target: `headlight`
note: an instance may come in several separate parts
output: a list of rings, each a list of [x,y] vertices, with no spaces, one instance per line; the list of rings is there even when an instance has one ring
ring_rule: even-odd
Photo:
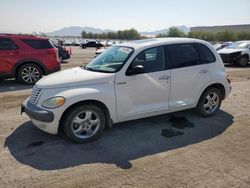
[[[50,98],[46,100],[42,103],[42,107],[48,108],[51,109],[56,108],[61,106],[65,103],[66,99],[63,97],[54,97]]]

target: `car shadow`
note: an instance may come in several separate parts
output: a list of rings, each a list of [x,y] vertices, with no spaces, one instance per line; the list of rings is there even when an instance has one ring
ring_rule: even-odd
[[[232,68],[239,69],[246,68],[250,68],[250,64],[248,64],[248,65],[243,67],[236,64],[224,63],[224,66],[227,68]],[[249,61],[249,63],[250,63],[250,62]]]
[[[69,62],[64,60],[60,63],[63,64],[68,64]]]
[[[186,111],[177,113],[152,117],[139,120],[116,124],[111,129],[107,129],[99,140],[84,144],[75,144],[63,136],[50,135],[39,130],[29,121],[21,125],[8,136],[5,141],[5,147],[7,147],[14,158],[19,162],[39,170],[52,170],[63,169],[80,165],[98,163],[114,164],[118,167],[125,169],[131,168],[133,164],[129,161],[183,147],[204,141],[215,137],[225,131],[233,122],[233,116],[221,110],[216,116],[208,118],[203,118],[194,114],[190,111]],[[195,126],[178,129],[181,134],[171,137],[162,136],[162,132],[166,129],[177,130],[176,128],[172,126],[173,116],[184,117]]]
[[[27,90],[32,88],[34,86],[32,85],[25,85],[17,82],[16,80],[12,79],[8,79],[6,80],[0,80],[0,92],[5,92],[16,91]]]

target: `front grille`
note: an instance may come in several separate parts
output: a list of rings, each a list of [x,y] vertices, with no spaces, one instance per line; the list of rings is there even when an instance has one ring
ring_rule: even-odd
[[[36,105],[41,95],[42,91],[42,89],[41,88],[33,87],[32,94],[29,100],[29,102],[35,105],[35,103]]]

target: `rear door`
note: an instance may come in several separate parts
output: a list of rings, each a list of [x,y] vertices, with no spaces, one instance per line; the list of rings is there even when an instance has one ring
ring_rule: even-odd
[[[199,97],[200,92],[203,87],[211,80],[209,72],[208,64],[202,62],[200,58],[200,54],[195,44],[191,43],[185,43],[183,44],[175,44],[167,46],[167,50],[169,54],[171,63],[171,91],[169,101],[169,105],[172,107],[184,107],[190,105],[194,105]]]
[[[46,66],[46,68],[51,70],[52,69],[57,66],[58,50],[58,49],[53,46],[48,39],[38,39],[34,38],[36,39],[22,39],[22,42],[26,44],[28,48],[27,47],[26,54],[26,58],[31,59],[38,60]]]
[[[14,64],[18,61],[19,61],[21,55],[17,45],[14,42],[14,41],[8,38],[6,38],[2,37],[1,39],[0,37],[0,74],[4,75],[7,74],[11,74]]]

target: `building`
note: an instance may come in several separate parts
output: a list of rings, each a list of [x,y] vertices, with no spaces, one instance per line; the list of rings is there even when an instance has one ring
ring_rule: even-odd
[[[224,31],[241,32],[250,32],[250,24],[245,24],[243,25],[232,25],[216,26],[206,26],[196,27],[192,27],[191,26],[190,31],[199,32],[211,32],[215,33]]]

